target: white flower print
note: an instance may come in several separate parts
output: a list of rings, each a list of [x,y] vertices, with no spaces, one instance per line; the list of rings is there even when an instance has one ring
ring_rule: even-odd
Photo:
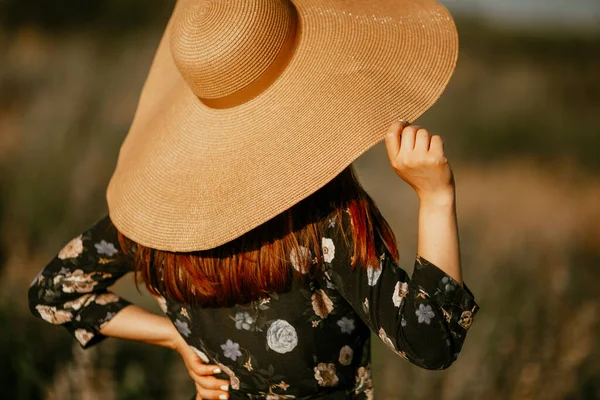
[[[421,303],[420,305],[419,303],[419,309],[415,311],[416,316],[417,315],[419,324],[420,323],[424,323],[423,322],[429,325],[431,320],[435,315],[432,309],[431,305],[425,305]]]
[[[224,356],[233,360],[233,361],[237,361],[235,360],[242,355],[241,351],[239,349],[239,343],[236,342],[232,342],[229,338],[225,344],[220,345],[223,350]]]
[[[54,307],[39,304],[35,307],[42,319],[53,324],[62,324],[71,321],[73,317],[72,313],[68,311],[64,310],[58,310]]]
[[[76,338],[82,345],[86,345],[94,336],[94,334],[84,329],[77,329],[74,333],[74,334]]]
[[[368,298],[365,298],[364,302],[362,304],[363,312],[368,315],[369,313],[369,302]]]
[[[191,333],[191,331],[189,327],[187,322],[181,321],[177,319],[174,322],[174,324],[179,332],[184,336],[186,337],[190,335]]]
[[[391,349],[395,351],[396,351],[395,345],[394,345],[392,341],[387,335],[384,329],[382,328],[380,328],[378,332],[379,336],[380,339]]]
[[[314,369],[314,376],[320,386],[334,386],[338,384],[339,380],[338,376],[336,375],[336,371],[335,364],[331,363],[319,363]]]
[[[248,330],[250,329],[253,322],[254,322],[254,318],[247,312],[237,312],[235,316],[235,325],[237,329],[243,329]]]
[[[222,364],[218,362],[216,363],[225,374],[229,376],[230,380],[230,387],[235,390],[239,390],[240,386],[240,381],[232,370],[223,364]]]
[[[69,273],[68,271],[66,275],[56,275],[53,280],[54,285],[62,285],[63,292],[68,293],[86,293],[91,292],[98,282],[92,278],[93,273],[85,274],[82,269],[77,269]]]
[[[206,354],[195,347],[194,346],[190,346],[190,347],[200,358],[204,363],[210,363],[210,361],[207,355]]]
[[[72,308],[74,310],[78,310],[83,307],[85,307],[91,303],[96,297],[94,294],[86,294],[81,296],[74,300],[66,302],[63,307],[66,309],[68,308]]]
[[[331,228],[335,227],[336,223],[337,216],[334,216],[328,219],[328,227]]]
[[[329,238],[323,237],[322,240],[322,248],[324,261],[328,263],[331,263],[334,258],[335,254],[335,247],[333,241]]]
[[[334,308],[333,303],[326,293],[321,289],[315,291],[311,297],[313,310],[320,318],[325,319]]]
[[[337,325],[341,328],[341,332],[344,333],[351,334],[352,332],[355,328],[354,320],[346,317],[342,317],[341,319],[337,321]]]
[[[163,312],[164,313],[166,314],[168,311],[167,303],[165,298],[162,296],[154,296],[159,305],[159,306]]]
[[[398,281],[396,285],[393,294],[392,299],[395,307],[400,307],[401,304],[404,298],[408,293],[408,286],[407,282],[402,282]]]
[[[96,303],[101,305],[105,305],[111,303],[119,301],[119,297],[116,295],[112,293],[104,293],[99,295],[98,295],[95,300]]]
[[[339,359],[338,360],[342,365],[347,366],[351,364],[353,356],[353,350],[350,346],[346,345],[340,349]]]
[[[83,251],[83,246],[82,235],[80,234],[79,236],[73,239],[62,248],[58,254],[58,259],[64,260],[70,258],[75,258],[79,256]]]
[[[376,285],[382,272],[382,268],[380,268],[376,270],[371,266],[369,265],[367,269],[367,271],[368,285],[372,286]]]
[[[299,246],[299,250],[298,254],[294,247],[290,252],[290,261],[295,270],[304,274],[308,271],[305,270],[301,270],[301,266],[305,265],[310,258],[311,257],[311,253],[309,249],[303,246]]]
[[[366,390],[371,388],[372,386],[371,374],[370,369],[370,364],[365,367],[361,366],[357,371],[355,378],[355,383],[354,394],[358,394],[364,389]]]
[[[270,349],[271,349],[278,353],[283,354],[291,351],[298,345],[298,337],[295,328],[290,324],[287,321],[279,319],[272,323],[267,332],[267,343]]]
[[[444,276],[441,281],[444,286],[446,293],[455,289],[455,285],[453,281],[452,282],[448,276]]]
[[[188,312],[186,308],[185,307],[181,307],[180,312],[181,315],[188,319],[190,319],[190,317]]]
[[[98,254],[106,255],[110,257],[111,257],[119,251],[115,248],[114,244],[104,241],[106,240],[101,240],[100,242],[95,244],[96,249]]]

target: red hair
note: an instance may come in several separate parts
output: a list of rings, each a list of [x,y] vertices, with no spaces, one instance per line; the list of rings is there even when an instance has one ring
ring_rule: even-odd
[[[191,252],[174,252],[157,250],[140,245],[132,241],[119,232],[119,242],[122,248],[127,250],[134,263],[136,285],[139,285],[139,277],[153,295],[162,295],[184,303],[205,306],[230,306],[258,299],[270,292],[282,293],[289,289],[293,278],[291,271],[289,255],[292,250],[301,255],[300,245],[310,249],[317,259],[316,264],[310,260],[300,260],[302,270],[312,279],[319,273],[322,262],[322,253],[319,228],[320,221],[329,216],[336,215],[341,223],[335,224],[348,244],[347,234],[351,233],[354,245],[352,261],[352,269],[357,264],[366,269],[368,265],[379,266],[379,257],[376,251],[375,238],[381,238],[387,246],[393,258],[398,262],[398,255],[395,236],[373,201],[360,184],[351,165],[325,186],[289,209],[241,236],[216,248]],[[349,210],[352,226],[342,226],[342,217],[344,210]]]

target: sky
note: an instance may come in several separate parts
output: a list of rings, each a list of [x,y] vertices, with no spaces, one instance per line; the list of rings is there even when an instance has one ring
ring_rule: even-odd
[[[519,26],[557,24],[569,27],[575,27],[582,26],[587,28],[592,27],[600,28],[600,0],[439,0],[453,12],[463,12],[481,15],[497,23]]]

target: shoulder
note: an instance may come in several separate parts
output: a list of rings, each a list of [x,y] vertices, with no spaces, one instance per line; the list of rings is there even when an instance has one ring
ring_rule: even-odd
[[[91,225],[89,225],[85,232],[85,236],[86,236],[93,240],[98,241],[104,240],[105,241],[115,241],[118,235],[118,231],[114,225],[108,213],[104,213],[101,217],[97,218]]]
[[[132,241],[125,237],[124,238],[128,246],[129,251],[124,252],[119,239],[119,231],[113,222],[108,212],[106,212],[99,217],[86,231],[85,235],[94,245],[98,251],[118,254],[120,256],[127,256],[134,248],[135,242]]]

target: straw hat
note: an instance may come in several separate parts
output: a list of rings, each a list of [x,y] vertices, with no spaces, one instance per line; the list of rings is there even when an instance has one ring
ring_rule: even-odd
[[[451,16],[443,6],[432,0],[179,0],[161,41],[140,98],[132,126],[120,150],[117,165],[106,192],[110,218],[123,234],[143,245],[162,250],[187,251],[210,249],[235,239],[282,212],[321,188],[369,148],[380,142],[395,119],[414,121],[439,98],[454,71],[458,50],[457,32]]]

